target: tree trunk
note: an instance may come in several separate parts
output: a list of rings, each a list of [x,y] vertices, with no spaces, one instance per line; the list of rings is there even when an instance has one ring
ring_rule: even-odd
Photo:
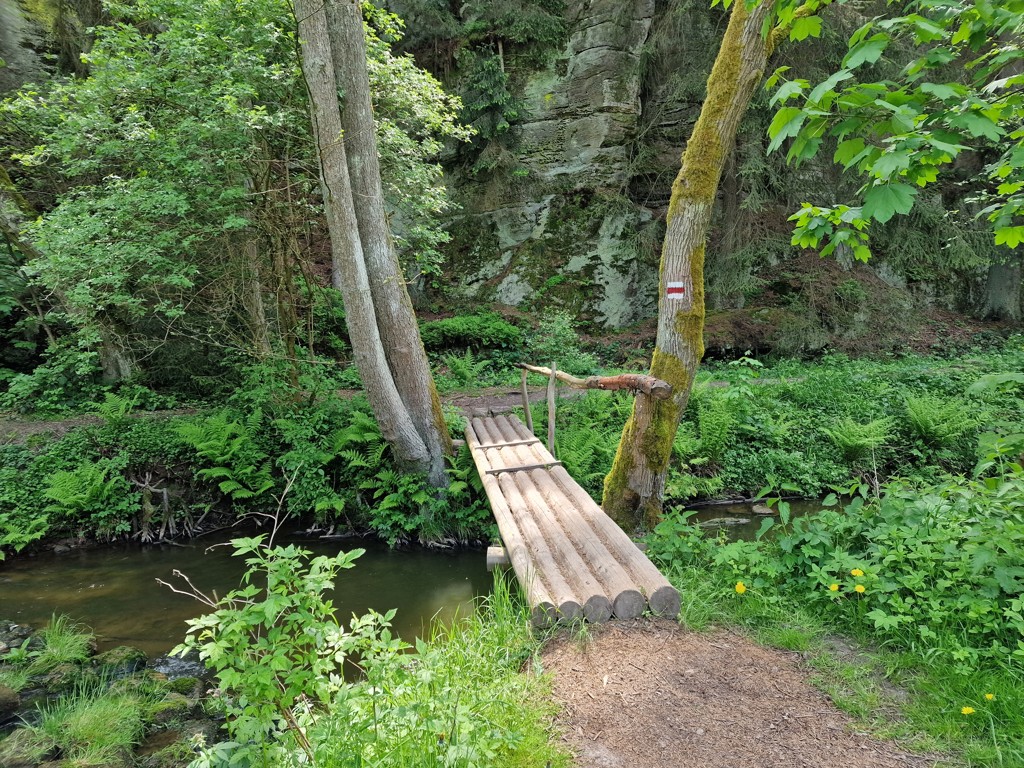
[[[705,240],[723,167],[734,146],[739,123],[761,78],[771,49],[770,39],[761,33],[771,6],[766,0],[748,12],[742,0],[733,3],[730,20],[708,82],[706,99],[682,158],[682,167],[673,185],[662,252],[659,286],[659,318],[656,344],[650,375],[669,383],[673,388],[672,398],[660,401],[638,394],[632,413],[623,431],[611,473],[605,478],[603,508],[625,530],[655,523],[659,517],[672,445],[703,353]]]
[[[343,136],[356,218],[369,277],[377,324],[391,372],[400,395],[430,456],[429,480],[435,487],[447,487],[444,457],[452,452],[452,445],[419,331],[418,325],[394,243],[384,204],[366,62],[365,35],[360,1],[356,0],[328,0],[327,12],[336,79],[345,96],[342,118]]]
[[[1001,320],[1020,321],[1021,314],[1022,260],[1018,254],[1008,254],[1005,261],[990,264],[988,271],[985,294],[985,304],[982,312],[983,316]]]
[[[355,214],[344,146],[341,140],[342,127],[325,10],[321,0],[296,0],[295,7],[302,54],[302,66],[310,96],[310,111],[318,151],[325,210],[332,248],[332,283],[341,290],[355,361],[376,419],[400,466],[410,471],[429,472],[431,456],[411,421],[388,368],[377,326],[364,257]]]

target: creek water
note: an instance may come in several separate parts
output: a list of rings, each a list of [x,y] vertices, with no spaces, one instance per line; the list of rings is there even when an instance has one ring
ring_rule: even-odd
[[[208,611],[198,602],[157,583],[156,578],[185,587],[172,573],[176,569],[187,575],[199,590],[222,596],[238,586],[245,566],[242,558],[234,557],[230,546],[212,546],[207,538],[178,546],[122,546],[77,550],[62,554],[44,553],[0,563],[0,617],[39,628],[47,624],[53,614],[65,614],[95,631],[100,651],[123,644],[140,648],[152,656],[164,654],[183,639],[187,627],[185,621]],[[317,555],[332,555],[342,550],[366,548],[353,569],[340,572],[332,598],[339,618],[346,623],[352,614],[398,609],[392,627],[407,642],[424,633],[433,619],[449,620],[457,613],[467,613],[475,597],[488,593],[493,583],[481,550],[463,550],[450,553],[420,550],[394,552],[373,541],[322,539],[294,532],[278,534],[277,544],[297,544]]]

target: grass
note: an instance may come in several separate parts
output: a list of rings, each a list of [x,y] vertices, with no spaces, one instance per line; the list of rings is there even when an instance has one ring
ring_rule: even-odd
[[[366,665],[367,683],[375,696],[372,732],[360,732],[352,726],[360,712],[339,707],[321,719],[310,736],[317,744],[317,765],[333,768],[369,764],[398,768],[467,768],[478,764],[494,768],[568,768],[570,756],[559,748],[551,730],[554,711],[547,679],[529,672],[542,641],[531,632],[527,609],[502,576],[496,578],[494,593],[483,599],[472,613],[447,625],[436,625],[427,641],[418,641],[413,655],[399,656],[382,665]]]
[[[0,669],[0,686],[7,687],[17,692],[23,690],[26,686],[31,676],[24,667],[6,666]]]
[[[44,645],[39,651],[33,652],[27,670],[30,675],[44,674],[62,664],[84,662],[91,655],[93,636],[66,616],[55,615],[48,626],[39,633]]]
[[[98,688],[83,687],[54,704],[41,708],[39,723],[28,728],[37,746],[48,751],[58,747],[67,765],[98,766],[123,762],[143,736],[142,700],[134,695],[103,692]]]

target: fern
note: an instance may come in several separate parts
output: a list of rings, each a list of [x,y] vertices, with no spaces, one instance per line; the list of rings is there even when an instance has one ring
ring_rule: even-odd
[[[892,418],[881,418],[862,424],[847,417],[837,421],[831,429],[827,428],[821,430],[835,443],[849,463],[855,463],[886,444],[891,440],[894,423]]]
[[[450,376],[457,385],[463,386],[479,384],[486,369],[492,365],[492,361],[485,359],[476,359],[471,349],[467,348],[463,355],[457,355],[450,353],[442,356],[442,361],[447,368]]]
[[[962,401],[929,396],[914,397],[909,395],[906,400],[905,414],[910,430],[926,444],[932,447],[948,447],[976,424],[975,419],[965,415],[968,409]]]
[[[701,455],[714,465],[720,465],[735,429],[736,421],[731,405],[725,397],[709,392],[699,399],[697,411],[698,431]]]
[[[247,501],[258,498],[275,486],[268,455],[258,447],[255,438],[262,420],[262,411],[256,410],[243,421],[232,418],[232,412],[225,410],[204,419],[178,425],[177,434],[189,445],[194,448],[200,458],[210,466],[201,469],[196,473],[199,478],[216,481],[219,490],[234,501]]]

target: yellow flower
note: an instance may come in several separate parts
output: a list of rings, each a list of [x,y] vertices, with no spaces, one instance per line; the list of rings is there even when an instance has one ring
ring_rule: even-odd
[[[744,594],[747,590],[745,584],[741,581],[735,585],[735,591],[739,594]]]
[[[850,571],[851,575],[855,577],[860,577],[864,576],[864,572],[860,569],[856,568]]]
[[[830,591],[835,592],[839,591],[839,584],[835,583],[831,583],[828,587]]]
[[[995,694],[991,693],[987,693],[983,696],[986,700],[991,701],[995,699]]]
[[[972,715],[975,711],[973,707],[967,706],[963,706],[960,712],[964,715]]]
[[[854,589],[857,593],[862,594],[865,592],[865,588],[862,584],[857,584],[854,588]]]

